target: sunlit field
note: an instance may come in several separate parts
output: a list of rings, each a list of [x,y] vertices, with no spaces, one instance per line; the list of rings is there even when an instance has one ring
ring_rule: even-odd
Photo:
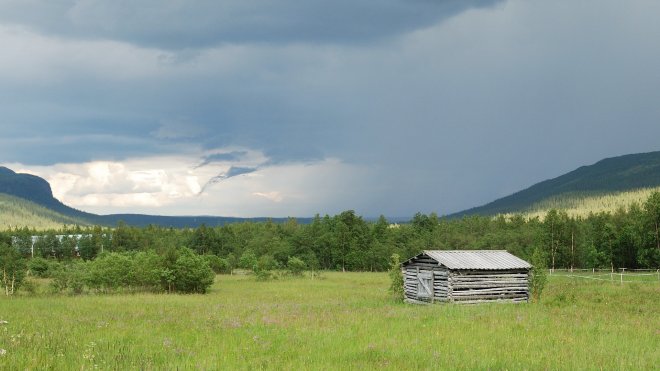
[[[319,278],[288,278],[258,283],[253,276],[217,276],[209,295],[132,294],[65,296],[46,294],[44,281],[39,282],[36,295],[0,299],[0,320],[8,322],[0,325],[0,369],[356,369],[576,369],[656,369],[660,363],[660,282],[652,279],[641,282],[617,283],[552,275],[540,304],[496,304],[472,306],[445,305],[421,306],[393,303],[387,295],[388,279],[385,273],[346,273],[330,272]]]
[[[607,193],[603,194],[580,193],[578,192],[558,195],[541,201],[529,207],[527,211],[522,211],[522,215],[527,219],[533,218],[537,217],[542,220],[550,209],[564,210],[570,217],[580,217],[585,218],[591,213],[595,213],[606,212],[613,213],[620,209],[627,210],[632,204],[643,205],[652,193],[660,191],[660,187],[646,188],[627,191]],[[509,217],[515,214],[507,214]]]

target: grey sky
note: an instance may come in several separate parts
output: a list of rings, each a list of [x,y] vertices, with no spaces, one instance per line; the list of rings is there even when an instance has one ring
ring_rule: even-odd
[[[658,47],[660,3],[652,1],[424,1],[284,1],[35,1],[0,0],[0,109],[1,113],[0,162],[48,177],[61,198],[79,208],[96,212],[133,212],[258,216],[309,215],[353,209],[364,215],[410,216],[417,211],[445,214],[481,204],[605,157],[656,150],[660,126],[660,51]],[[109,162],[113,179],[89,175],[99,162]],[[201,197],[193,194],[215,176],[227,176]],[[161,193],[136,192],[161,187]]]

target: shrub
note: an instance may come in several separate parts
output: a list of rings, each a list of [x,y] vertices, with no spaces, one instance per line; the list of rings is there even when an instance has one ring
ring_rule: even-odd
[[[393,254],[390,259],[390,268],[388,273],[391,282],[390,286],[389,291],[393,299],[397,302],[403,302],[404,298],[404,282],[403,275],[401,269],[400,258],[398,254]]]
[[[529,287],[532,298],[536,302],[540,301],[541,295],[546,283],[547,279],[546,270],[547,270],[546,261],[546,257],[538,247],[534,252],[531,259],[532,268],[530,273],[531,275],[529,283]]]
[[[80,262],[58,266],[58,268],[52,270],[51,273],[52,280],[50,285],[53,292],[63,292],[70,289],[73,294],[81,294],[84,290],[85,286],[89,284],[89,264]]]
[[[69,280],[68,285],[71,290],[73,294],[81,294],[84,290],[86,283],[87,285],[89,275],[87,270],[88,266],[87,264],[80,262],[71,265],[69,269]]]
[[[96,260],[92,261],[89,274],[89,284],[91,288],[103,290],[113,290],[122,287],[126,287],[130,285],[132,280],[132,263],[128,254],[114,253],[107,253],[99,256]]]
[[[246,269],[253,270],[255,266],[257,263],[257,259],[256,255],[249,249],[244,251],[239,260],[238,265],[241,268]]]
[[[35,294],[37,290],[37,286],[36,283],[32,280],[28,278],[27,278],[23,281],[21,289],[31,295]]]
[[[267,281],[274,277],[273,276],[272,272],[268,270],[257,269],[254,271],[257,281]]]
[[[104,291],[112,291],[122,288],[129,288],[150,291],[160,291],[164,289],[170,292],[195,293],[205,293],[213,283],[215,274],[210,267],[206,257],[197,255],[194,251],[186,248],[168,250],[163,256],[151,251],[146,251],[134,253],[104,253],[95,260],[86,262],[81,261],[48,268],[52,277],[51,288],[54,292],[69,291],[73,293],[82,293],[86,286],[92,289]]]
[[[257,266],[258,270],[267,270],[269,271],[278,268],[278,264],[274,257],[270,255],[263,255],[258,259]]]
[[[211,268],[216,274],[227,274],[231,272],[231,267],[229,263],[226,259],[221,258],[216,255],[204,255],[204,257]]]
[[[41,278],[45,278],[49,277],[49,262],[45,259],[41,257],[36,257],[29,260],[28,264],[28,268],[31,275]]]
[[[272,274],[271,270],[277,268],[277,263],[273,257],[269,255],[264,255],[258,259],[257,263],[254,265],[252,269],[258,281],[266,281],[274,277],[273,272]]]
[[[209,266],[207,262],[203,257],[198,255],[193,251],[187,248],[183,248],[179,250],[179,255],[172,269],[174,277],[173,287],[177,291],[185,293],[205,293],[213,283],[215,276],[214,272]]]
[[[287,262],[287,268],[289,273],[294,276],[301,276],[306,268],[306,265],[304,261],[296,257],[289,257],[288,261]]]
[[[61,268],[51,272],[51,277],[52,279],[50,283],[50,287],[53,292],[56,293],[62,292],[68,288],[68,273],[63,269]]]
[[[159,291],[161,287],[161,275],[164,263],[163,262],[164,259],[153,251],[148,251],[144,252],[139,252],[133,255],[132,260],[132,264],[129,285],[152,291]]]

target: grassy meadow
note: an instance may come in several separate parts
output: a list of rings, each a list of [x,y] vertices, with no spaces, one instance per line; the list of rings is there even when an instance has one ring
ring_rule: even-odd
[[[42,369],[392,369],[646,369],[657,368],[660,362],[660,281],[651,275],[647,282],[619,284],[551,275],[541,304],[459,306],[455,305],[418,306],[392,303],[387,296],[388,279],[386,273],[349,273],[329,272],[320,279],[288,278],[258,283],[253,276],[219,276],[208,295],[129,294],[65,296],[40,293],[0,299],[0,330],[0,368],[9,370]]]

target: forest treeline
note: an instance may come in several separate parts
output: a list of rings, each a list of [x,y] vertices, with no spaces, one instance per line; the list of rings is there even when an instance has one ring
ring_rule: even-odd
[[[92,227],[65,227],[55,230],[37,232],[28,228],[16,228],[0,233],[0,242],[13,245],[27,258],[33,254],[44,258],[62,260],[76,259],[91,260],[103,252],[129,252],[152,251],[164,256],[169,250],[186,247],[202,255],[213,255],[219,258],[213,261],[227,269],[240,268],[251,269],[258,265],[262,269],[285,268],[292,257],[302,261],[308,269],[348,270],[355,271],[387,271],[390,256],[395,253],[406,259],[426,249],[502,249],[528,260],[536,249],[544,253],[549,268],[583,268],[632,269],[660,267],[660,193],[655,192],[642,204],[632,204],[613,213],[605,212],[573,217],[562,211],[550,210],[543,217],[527,219],[520,215],[491,217],[473,216],[456,219],[439,218],[436,214],[416,214],[408,224],[391,224],[383,216],[371,223],[350,210],[333,216],[315,216],[309,224],[300,224],[293,218],[283,223],[265,222],[244,222],[215,227],[203,226],[192,229],[178,229],[153,226],[139,228],[120,223],[114,228]],[[41,236],[36,242],[32,253],[32,238],[35,234]],[[76,238],[57,235],[82,235],[76,246]]]

